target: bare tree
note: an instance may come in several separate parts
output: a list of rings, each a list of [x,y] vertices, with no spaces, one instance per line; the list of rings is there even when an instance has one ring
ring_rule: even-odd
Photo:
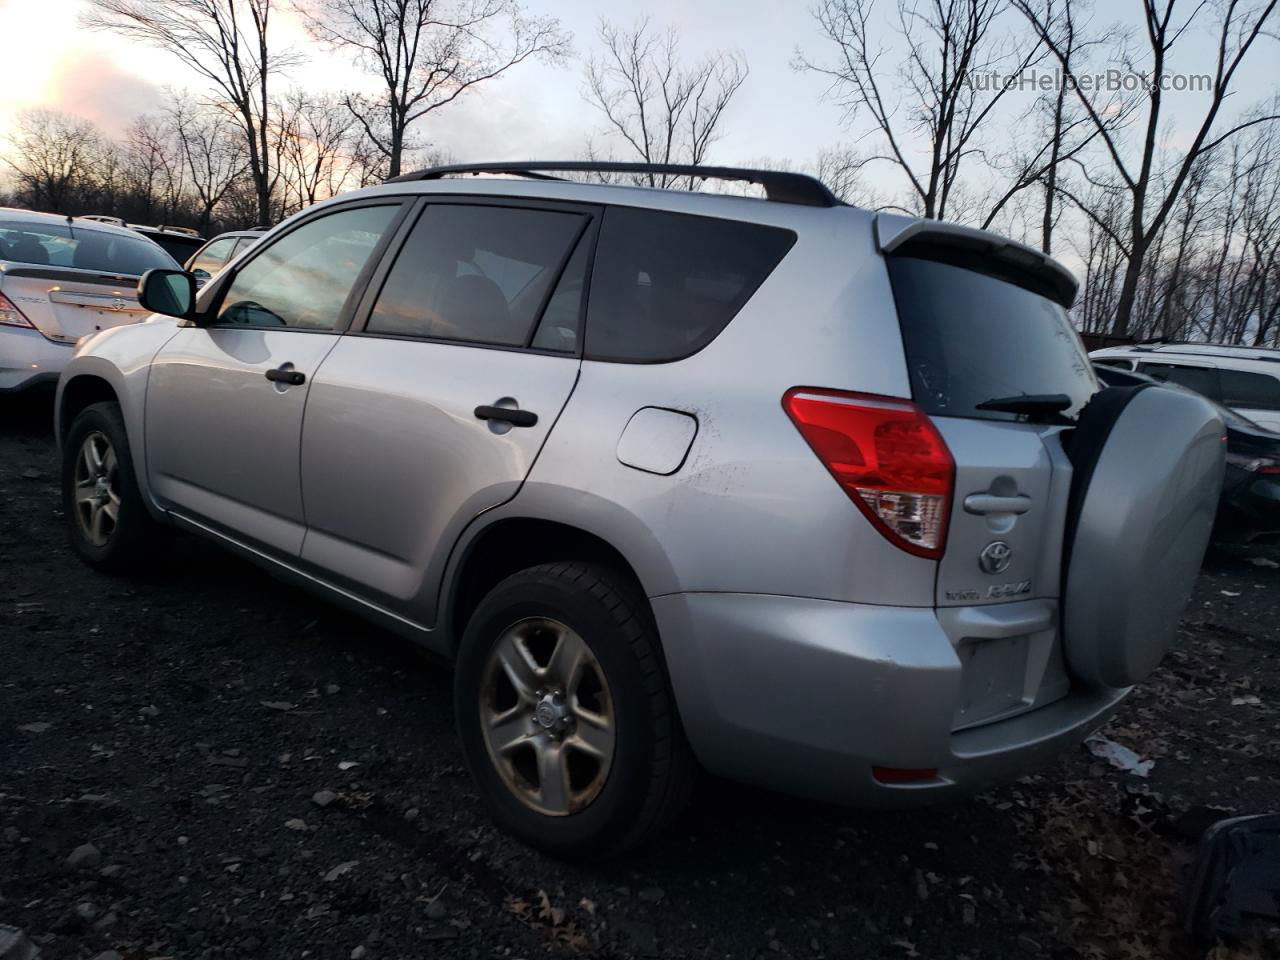
[[[85,202],[94,178],[94,166],[103,153],[103,142],[95,126],[88,121],[50,110],[29,110],[19,116],[16,131],[10,138],[10,148],[5,161],[11,170],[20,192],[33,207],[52,212],[73,214],[84,212],[76,207]]]
[[[748,68],[740,52],[719,52],[690,64],[681,60],[678,36],[674,28],[658,33],[650,30],[650,21],[644,18],[629,29],[622,29],[602,20],[597,31],[603,50],[589,58],[586,67],[586,99],[603,113],[611,135],[622,140],[644,163],[701,165],[720,134],[726,108],[747,78]],[[642,179],[651,186],[666,186],[678,178],[649,174]],[[693,190],[694,178],[689,178],[689,188]]]
[[[170,52],[212,84],[224,109],[235,120],[245,138],[250,171],[255,189],[260,223],[271,218],[272,198],[278,176],[272,165],[270,145],[270,79],[295,58],[290,54],[273,51],[270,45],[270,22],[278,0],[89,0],[90,10],[83,18],[88,27],[113,31]]]
[[[180,157],[180,148],[173,131],[165,118],[149,115],[143,115],[136,118],[126,131],[122,152],[122,184],[119,195],[128,197],[130,202],[126,218],[144,223],[172,221],[185,198],[185,174]]]
[[[895,29],[906,48],[906,57],[892,76],[881,65],[890,52],[878,43],[877,0],[820,0],[813,14],[823,34],[835,48],[832,62],[816,62],[798,53],[795,66],[830,78],[829,92],[852,120],[866,112],[884,144],[885,152],[874,157],[894,164],[906,177],[919,213],[930,218],[947,218],[967,160],[980,152],[979,133],[1010,87],[980,79],[1020,73],[1040,55],[1039,43],[1020,43],[1000,32],[998,22],[1006,7],[1005,0],[928,0],[922,4],[898,0]],[[924,140],[925,162],[914,160],[916,138]]]
[[[194,197],[199,229],[204,233],[210,229],[214,213],[235,183],[242,179],[248,168],[247,143],[222,112],[200,104],[188,96],[171,93],[167,116],[175,131],[179,158]],[[265,223],[269,221],[252,219],[252,223]]]
[[[1102,99],[1106,94],[1074,83],[1074,92],[1096,129],[1110,163],[1129,194],[1128,215],[1123,247],[1127,262],[1111,331],[1118,335],[1129,331],[1147,252],[1172,212],[1199,156],[1215,150],[1243,128],[1276,120],[1276,115],[1259,115],[1220,130],[1216,123],[1239,66],[1272,17],[1278,0],[1262,0],[1252,5],[1243,0],[1226,0],[1214,6],[1203,0],[1186,12],[1175,12],[1178,0],[1142,0],[1146,48],[1140,56],[1137,51],[1123,50],[1110,58],[1128,64],[1142,64],[1148,81],[1140,108],[1145,115],[1140,146],[1135,159],[1110,124]],[[1208,105],[1194,127],[1190,145],[1170,162],[1168,177],[1161,177],[1159,147],[1161,131],[1168,119],[1164,83],[1174,47],[1187,32],[1205,32],[1214,10],[1220,14],[1212,32],[1216,57]],[[1074,76],[1082,67],[1054,29],[1054,13],[1041,0],[1011,0],[1059,62],[1065,75]]]
[[[350,155],[354,119],[340,98],[292,90],[277,109],[279,146],[279,163],[284,189],[286,210],[302,209],[339,192],[352,172],[353,162]]]
[[[1011,124],[1013,145],[1007,162],[995,157],[991,161],[992,168],[1004,176],[989,201],[989,209],[980,226],[987,229],[1001,215],[1005,207],[1029,189],[1039,193],[1038,243],[1044,252],[1052,253],[1053,235],[1064,214],[1061,192],[1064,166],[1078,165],[1087,148],[1097,140],[1098,132],[1090,119],[1069,95],[1070,83],[1059,73],[1055,87],[1037,98],[1023,114]],[[1090,38],[1082,37],[1070,5],[1078,0],[1043,0],[1060,47],[1072,58],[1091,47],[1114,44],[1119,36],[1116,30],[1106,31]],[[1121,92],[1099,113],[1111,130],[1118,130],[1130,120],[1136,99]],[[1029,135],[1022,139],[1016,131],[1029,128]],[[1030,211],[1023,205],[1024,216]]]
[[[888,209],[888,204],[871,189],[864,177],[864,169],[871,159],[846,146],[838,146],[820,151],[813,169],[814,176],[828,186],[838,199],[846,203],[873,209]]]
[[[354,52],[360,64],[378,77],[384,88],[377,98],[351,94],[346,101],[371,144],[385,157],[388,176],[400,175],[412,125],[469,91],[533,57],[557,61],[568,55],[569,37],[554,18],[529,16],[515,0],[299,0],[298,5],[314,37],[329,45]]]

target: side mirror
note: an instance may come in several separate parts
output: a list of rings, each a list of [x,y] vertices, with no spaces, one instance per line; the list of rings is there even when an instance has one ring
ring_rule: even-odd
[[[143,273],[138,285],[138,301],[146,310],[186,320],[193,314],[196,295],[196,279],[192,274],[179,270],[156,268]]]

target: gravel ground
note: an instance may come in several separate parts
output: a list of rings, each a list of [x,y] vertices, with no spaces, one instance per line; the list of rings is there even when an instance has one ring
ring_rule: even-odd
[[[1197,948],[1179,932],[1179,887],[1197,835],[1218,809],[1244,813],[1280,810],[1280,569],[1237,556],[1210,559],[1182,625],[1180,646],[1111,723],[1106,734],[1156,762],[1146,780],[1105,767],[1082,749],[1024,781],[962,803],[922,812],[866,812],[831,808],[719,782],[705,782],[693,807],[665,840],[625,860],[587,869],[550,861],[496,832],[480,810],[452,733],[449,673],[391,638],[199,541],[175,535],[144,579],[110,579],[87,570],[65,548],[48,400],[0,399],[0,920],[23,928],[49,958],[316,958],[537,957],[1234,958],[1280,956],[1280,931],[1260,927],[1232,947]]]

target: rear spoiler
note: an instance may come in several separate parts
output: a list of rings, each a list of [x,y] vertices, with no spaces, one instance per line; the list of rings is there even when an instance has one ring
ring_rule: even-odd
[[[1070,270],[1038,249],[979,229],[936,220],[922,220],[880,213],[876,218],[875,231],[878,248],[883,253],[904,256],[917,255],[927,259],[952,259],[948,254],[979,256],[1012,280],[1046,295],[1068,309],[1073,304],[1078,290],[1078,282]]]

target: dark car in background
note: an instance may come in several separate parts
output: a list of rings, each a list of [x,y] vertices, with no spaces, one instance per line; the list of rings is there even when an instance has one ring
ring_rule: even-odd
[[[159,245],[179,263],[183,263],[202,247],[205,241],[198,231],[191,228],[167,225],[151,226],[127,223],[122,218],[105,215],[85,215],[78,218],[125,227],[141,234]]]
[[[1226,425],[1227,439],[1226,471],[1213,536],[1215,542],[1227,544],[1256,545],[1280,543],[1280,435],[1212,400]],[[1096,376],[1108,386],[1131,386],[1143,383],[1154,383],[1169,389],[1192,391],[1189,387],[1100,363],[1094,363]]]

